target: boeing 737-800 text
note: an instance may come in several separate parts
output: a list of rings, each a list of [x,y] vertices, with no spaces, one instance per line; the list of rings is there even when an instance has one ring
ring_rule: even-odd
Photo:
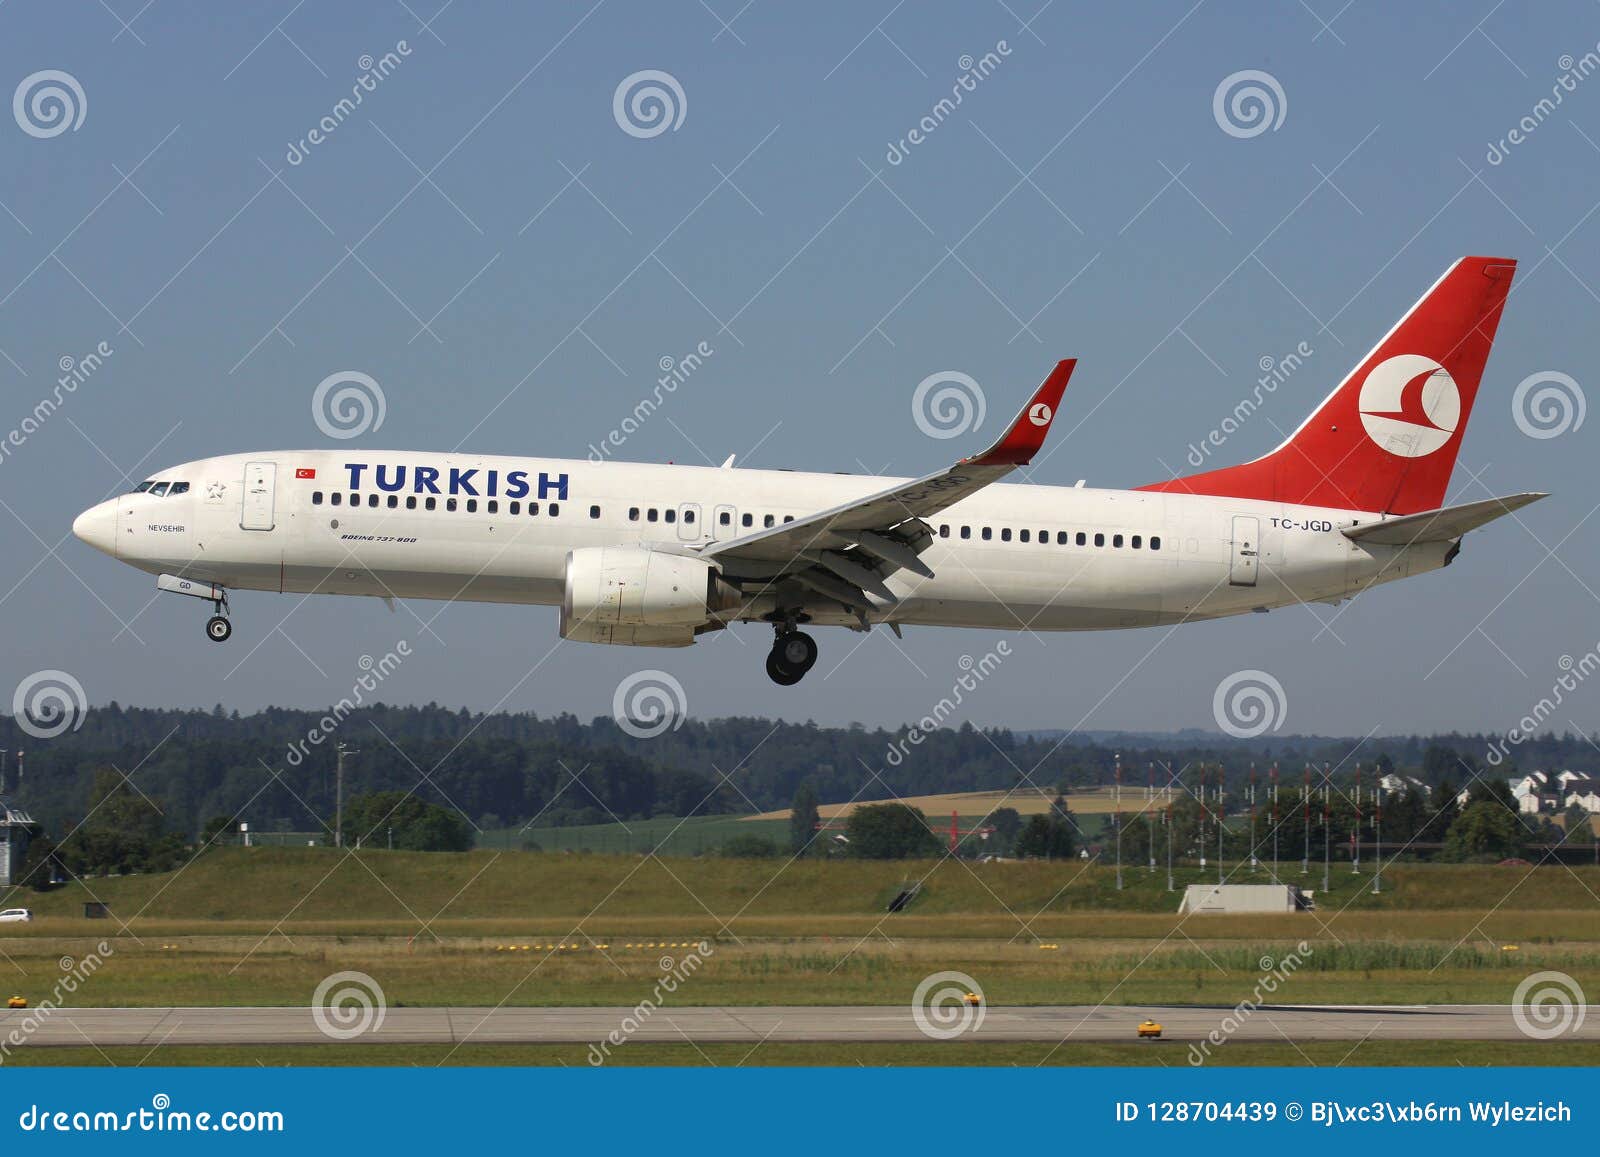
[[[912,480],[819,473],[349,449],[261,452],[209,458],[176,466],[79,515],[72,530],[94,548],[158,577],[158,588],[211,601],[208,636],[229,638],[229,589],[558,605],[563,639],[675,648],[735,622],[765,621],[775,630],[766,670],[780,685],[797,683],[816,661],[818,647],[802,626],[919,625],[1065,631],[1173,624],[1309,602],[1336,602],[1381,583],[1442,568],[1455,559],[1464,533],[1543,496],[1533,492],[1445,507],[1448,484],[1516,266],[1512,260],[1472,256],[1456,262],[1280,447],[1249,463],[1125,490],[1000,483],[1040,451],[1076,363],[1060,362],[993,446],[944,470]]]

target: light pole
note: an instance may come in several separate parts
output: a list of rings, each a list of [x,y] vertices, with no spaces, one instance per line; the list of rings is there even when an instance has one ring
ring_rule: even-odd
[[[342,740],[336,743],[336,808],[335,831],[335,847],[342,847],[342,808],[344,765],[344,759],[347,754],[358,753],[358,749],[348,747]]]

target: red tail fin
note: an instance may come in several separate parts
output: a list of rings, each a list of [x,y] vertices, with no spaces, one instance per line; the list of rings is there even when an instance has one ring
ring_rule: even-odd
[[[1307,420],[1276,450],[1249,463],[1145,486],[1143,490],[1191,493],[1401,514],[1430,510],[1443,506],[1447,487],[1515,269],[1513,259],[1468,256],[1455,263]]]

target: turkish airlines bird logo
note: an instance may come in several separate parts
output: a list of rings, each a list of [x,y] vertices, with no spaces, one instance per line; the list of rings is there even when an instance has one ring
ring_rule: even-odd
[[[1049,423],[1053,415],[1052,408],[1046,403],[1040,402],[1034,404],[1029,411],[1029,420],[1033,425],[1041,427]]]
[[[1452,439],[1462,415],[1459,389],[1448,371],[1437,362],[1423,355],[1405,354],[1386,359],[1371,370],[1362,385],[1358,404],[1362,423],[1369,437],[1387,452],[1404,457],[1421,457],[1435,452]]]

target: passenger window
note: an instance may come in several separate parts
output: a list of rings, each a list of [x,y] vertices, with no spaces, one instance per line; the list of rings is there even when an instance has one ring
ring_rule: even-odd
[[[789,523],[795,521],[794,516],[790,516],[786,515],[783,519],[784,523]]]
[[[486,509],[488,513],[493,514],[498,513],[498,504],[497,500],[489,500],[486,504]]]
[[[650,508],[647,513],[647,521],[651,523],[657,522],[659,518],[658,510],[655,508]]]
[[[417,507],[417,499],[415,495],[411,495],[406,497],[406,509],[411,510],[415,510]]]
[[[731,512],[723,511],[719,513],[719,524],[722,526],[729,526],[731,523]]]
[[[763,526],[769,528],[774,526],[775,522],[775,515],[768,514],[763,517]]]
[[[1097,532],[1094,536],[1094,545],[1097,547],[1103,547],[1105,544],[1105,534]]]
[[[742,515],[741,522],[743,527],[748,528],[753,526],[753,516],[747,512],[746,514]]]
[[[470,498],[466,500],[465,505],[466,512],[473,513],[477,512],[477,500]]]
[[[427,496],[425,499],[425,509],[429,511],[435,510],[438,502],[434,496]]]
[[[629,521],[636,522],[640,520],[640,508],[636,507],[630,507],[628,515]]]
[[[536,516],[539,512],[539,504],[536,502],[529,502],[527,506],[527,513],[531,516]]]
[[[1150,550],[1159,550],[1161,547],[1161,540],[1159,536],[1152,536],[1150,540]]]
[[[397,509],[399,505],[399,500],[397,495],[389,495],[387,499],[387,507],[390,509]]]
[[[338,492],[334,492],[330,494],[330,504],[334,506],[339,506],[342,502],[342,493]]]
[[[165,497],[169,484],[166,482],[155,483],[150,492],[153,496],[160,497]]]
[[[692,510],[685,510],[683,514],[683,521],[687,524],[693,524],[695,521],[695,512]]]
[[[1114,534],[1112,542],[1113,547],[1119,548],[1122,547],[1124,540],[1124,536],[1121,534]]]
[[[988,527],[983,527],[981,530],[981,538],[986,541],[992,540],[992,530]]]
[[[1019,541],[1025,543],[1030,542],[1030,531],[1027,529],[1023,529],[1019,531]]]
[[[189,483],[180,481],[172,483],[167,496],[172,496],[187,493],[190,487]]]
[[[521,505],[519,501],[513,500],[508,505],[508,513],[511,515],[519,515],[521,512]]]
[[[1134,549],[1140,549],[1142,545],[1142,536],[1138,535],[1134,535],[1131,539],[1131,547]]]
[[[964,540],[970,539],[971,535],[971,530],[970,526],[964,525],[960,529],[960,538]]]
[[[1079,546],[1083,546],[1086,545],[1086,533],[1081,531],[1076,533],[1075,544]]]
[[[559,503],[553,503],[548,504],[547,512],[550,517],[557,517],[559,514]]]
[[[371,508],[375,508],[379,506],[380,500],[379,496],[375,493],[368,496],[368,500],[367,505]]]
[[[663,511],[663,518],[664,522],[671,524],[676,522],[677,516],[677,511],[672,508],[668,508]]]
[[[591,505],[589,512],[590,519],[599,519],[601,515],[601,508],[597,505]]]
[[[948,524],[941,524],[939,530],[939,536],[942,538],[948,538],[950,535],[950,529]]]
[[[1069,538],[1068,532],[1062,531],[1057,532],[1056,541],[1058,545],[1067,545]]]
[[[1001,540],[1007,542],[1011,541],[1012,533],[1010,528],[1002,528],[1001,533]]]
[[[455,512],[458,508],[458,502],[456,498],[452,497],[446,500],[446,510],[449,512]]]
[[[312,493],[311,499],[312,505],[321,505],[323,502],[323,492],[317,491]]]

